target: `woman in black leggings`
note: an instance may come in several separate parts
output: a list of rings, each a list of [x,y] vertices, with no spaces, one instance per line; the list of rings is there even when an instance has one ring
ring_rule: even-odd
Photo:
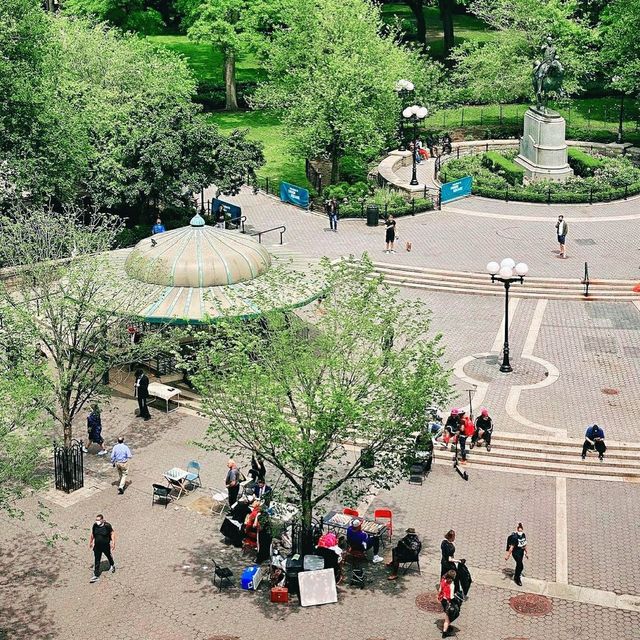
[[[507,542],[507,551],[505,557],[505,562],[511,555],[516,562],[513,580],[518,586],[522,586],[521,577],[524,568],[523,561],[524,556],[528,559],[527,541],[526,534],[524,533],[522,523],[518,523],[516,531],[509,536]]]

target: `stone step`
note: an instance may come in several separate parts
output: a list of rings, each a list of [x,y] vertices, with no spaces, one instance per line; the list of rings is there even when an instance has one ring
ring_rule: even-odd
[[[376,273],[392,278],[416,282],[444,284],[456,284],[480,287],[495,288],[496,283],[492,283],[490,279],[486,276],[477,277],[473,274],[452,272],[440,274],[429,273],[420,271],[413,271],[383,267],[375,267]],[[510,291],[514,292],[518,290],[554,290],[578,292],[582,294],[584,287],[579,280],[567,281],[536,281],[526,278],[523,284],[516,283]],[[605,282],[596,283],[590,283],[590,289],[599,294],[609,292],[632,294],[634,285],[612,281]]]
[[[498,446],[492,446],[491,451],[487,452],[484,448],[475,448],[469,452],[468,459],[472,462],[486,462],[490,464],[492,459],[511,459],[522,461],[535,462],[546,465],[552,464],[556,465],[581,464],[589,468],[604,464],[608,466],[626,470],[631,469],[640,472],[640,460],[632,457],[619,457],[619,455],[606,453],[604,462],[599,461],[596,453],[592,451],[588,453],[587,457],[583,462],[580,457],[581,449],[564,452],[560,451],[536,452],[504,449]],[[444,456],[448,453],[443,450]]]
[[[415,273],[458,276],[473,277],[481,280],[490,282],[490,278],[488,274],[482,272],[460,271],[455,271],[448,269],[441,269],[411,265],[373,261],[374,268],[389,269],[396,271],[406,271]],[[561,284],[565,283],[570,284],[581,282],[581,278],[559,278],[527,276],[525,282]],[[613,285],[628,285],[632,287],[640,283],[640,280],[610,279],[592,279],[589,284],[598,286],[610,284]]]
[[[590,295],[586,297],[581,293],[563,293],[539,291],[532,291],[511,289],[510,293],[512,297],[536,299],[545,299],[585,301],[613,301],[622,302],[640,300],[638,294],[625,295],[619,294]],[[403,278],[385,277],[387,283],[420,290],[473,295],[483,295],[504,296],[504,290],[498,287],[490,288],[465,288],[458,286],[450,286],[439,284],[426,284],[414,282]]]
[[[517,443],[524,445],[559,447],[567,446],[570,447],[581,447],[583,442],[583,438],[561,438],[547,435],[527,434],[504,432],[494,432],[492,443],[496,444],[504,442]],[[614,451],[635,452],[640,454],[640,443],[631,443],[622,441],[606,440],[608,452]]]
[[[640,468],[629,469],[608,464],[606,460],[593,465],[580,460],[573,463],[560,463],[544,461],[534,461],[522,459],[515,457],[493,457],[489,455],[471,459],[464,465],[460,465],[461,469],[479,468],[484,467],[497,470],[506,469],[512,470],[517,469],[566,475],[578,475],[640,479]],[[452,464],[452,456],[443,457],[436,454],[436,464]]]
[[[506,442],[497,443],[494,439],[490,454],[497,453],[517,453],[542,456],[566,456],[570,458],[580,453],[582,448],[582,442],[571,445],[543,445]],[[612,461],[637,461],[640,467],[640,459],[636,451],[622,451],[607,447],[606,457]],[[482,447],[475,447],[472,451],[473,454],[487,451]]]

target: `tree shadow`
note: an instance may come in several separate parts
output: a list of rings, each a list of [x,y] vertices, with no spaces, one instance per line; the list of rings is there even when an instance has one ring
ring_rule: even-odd
[[[8,542],[4,541],[0,549],[0,583],[3,596],[0,602],[0,640],[53,640],[57,635],[52,616],[48,609],[44,595],[59,578],[59,561],[49,550],[42,547],[42,543],[26,537],[19,537]]]
[[[251,598],[254,605],[266,618],[282,620],[301,611],[298,595],[289,594],[289,604],[275,606],[270,600],[269,577],[269,562],[262,563],[263,579],[257,591],[247,591],[240,588],[240,577],[243,570],[254,563],[254,555],[244,555],[240,549],[225,545],[222,539],[218,538],[213,542],[201,542],[189,549],[183,549],[185,559],[183,564],[174,567],[174,571],[188,571],[198,584],[198,589],[193,589],[192,594],[208,598],[212,596],[231,600],[239,598]],[[374,564],[369,562],[364,565],[365,575],[365,584],[363,588],[350,586],[352,567],[347,564],[344,569],[344,579],[338,587],[338,601],[334,606],[351,606],[350,597],[362,591],[373,594],[404,598],[408,589],[408,581],[419,577],[417,571],[411,570],[394,581],[387,580],[390,570],[385,567],[384,563]],[[220,590],[217,583],[213,586],[213,559],[218,565],[228,568],[233,572],[232,587],[225,587]],[[391,545],[380,551],[391,558]]]

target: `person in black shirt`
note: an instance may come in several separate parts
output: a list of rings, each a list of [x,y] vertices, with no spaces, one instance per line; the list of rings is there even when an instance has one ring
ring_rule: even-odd
[[[139,412],[138,417],[142,417],[145,421],[151,418],[148,408],[147,403],[149,395],[148,389],[149,385],[149,377],[139,368],[135,373],[136,380],[135,383],[135,394],[138,400]]]
[[[90,536],[89,546],[94,552],[94,573],[90,581],[92,583],[98,582],[100,575],[100,566],[102,554],[104,554],[109,563],[111,572],[115,573],[115,564],[111,553],[115,548],[116,537],[114,529],[109,523],[105,521],[102,514],[98,514],[92,528]]]
[[[449,530],[445,535],[441,545],[441,550],[442,554],[441,561],[441,577],[451,570],[456,570],[456,566],[454,558],[455,554],[455,548],[454,544],[455,538],[455,530]]]
[[[392,573],[388,576],[388,580],[395,580],[398,576],[399,564],[407,562],[413,562],[417,560],[421,550],[422,544],[414,528],[408,528],[404,537],[399,541],[397,546],[392,551],[392,561],[385,566],[392,568]]]
[[[385,221],[385,229],[386,227],[385,238],[386,246],[385,253],[395,253],[394,248],[394,244],[396,236],[396,222],[393,217],[390,213]]]
[[[486,408],[482,408],[480,416],[476,419],[475,426],[475,432],[472,440],[471,449],[476,445],[481,446],[481,441],[485,440],[487,452],[491,450],[491,440],[493,429],[493,425],[492,420]]]
[[[507,540],[507,551],[505,557],[505,562],[511,555],[516,563],[513,580],[518,586],[522,586],[521,577],[524,568],[523,561],[524,556],[528,559],[527,541],[526,534],[524,533],[522,523],[518,523],[516,531],[511,533]]]

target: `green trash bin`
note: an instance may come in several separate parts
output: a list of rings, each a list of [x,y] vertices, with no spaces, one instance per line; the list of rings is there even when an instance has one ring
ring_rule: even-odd
[[[380,211],[379,206],[375,205],[369,205],[366,210],[367,226],[378,226],[379,222],[379,215]]]

